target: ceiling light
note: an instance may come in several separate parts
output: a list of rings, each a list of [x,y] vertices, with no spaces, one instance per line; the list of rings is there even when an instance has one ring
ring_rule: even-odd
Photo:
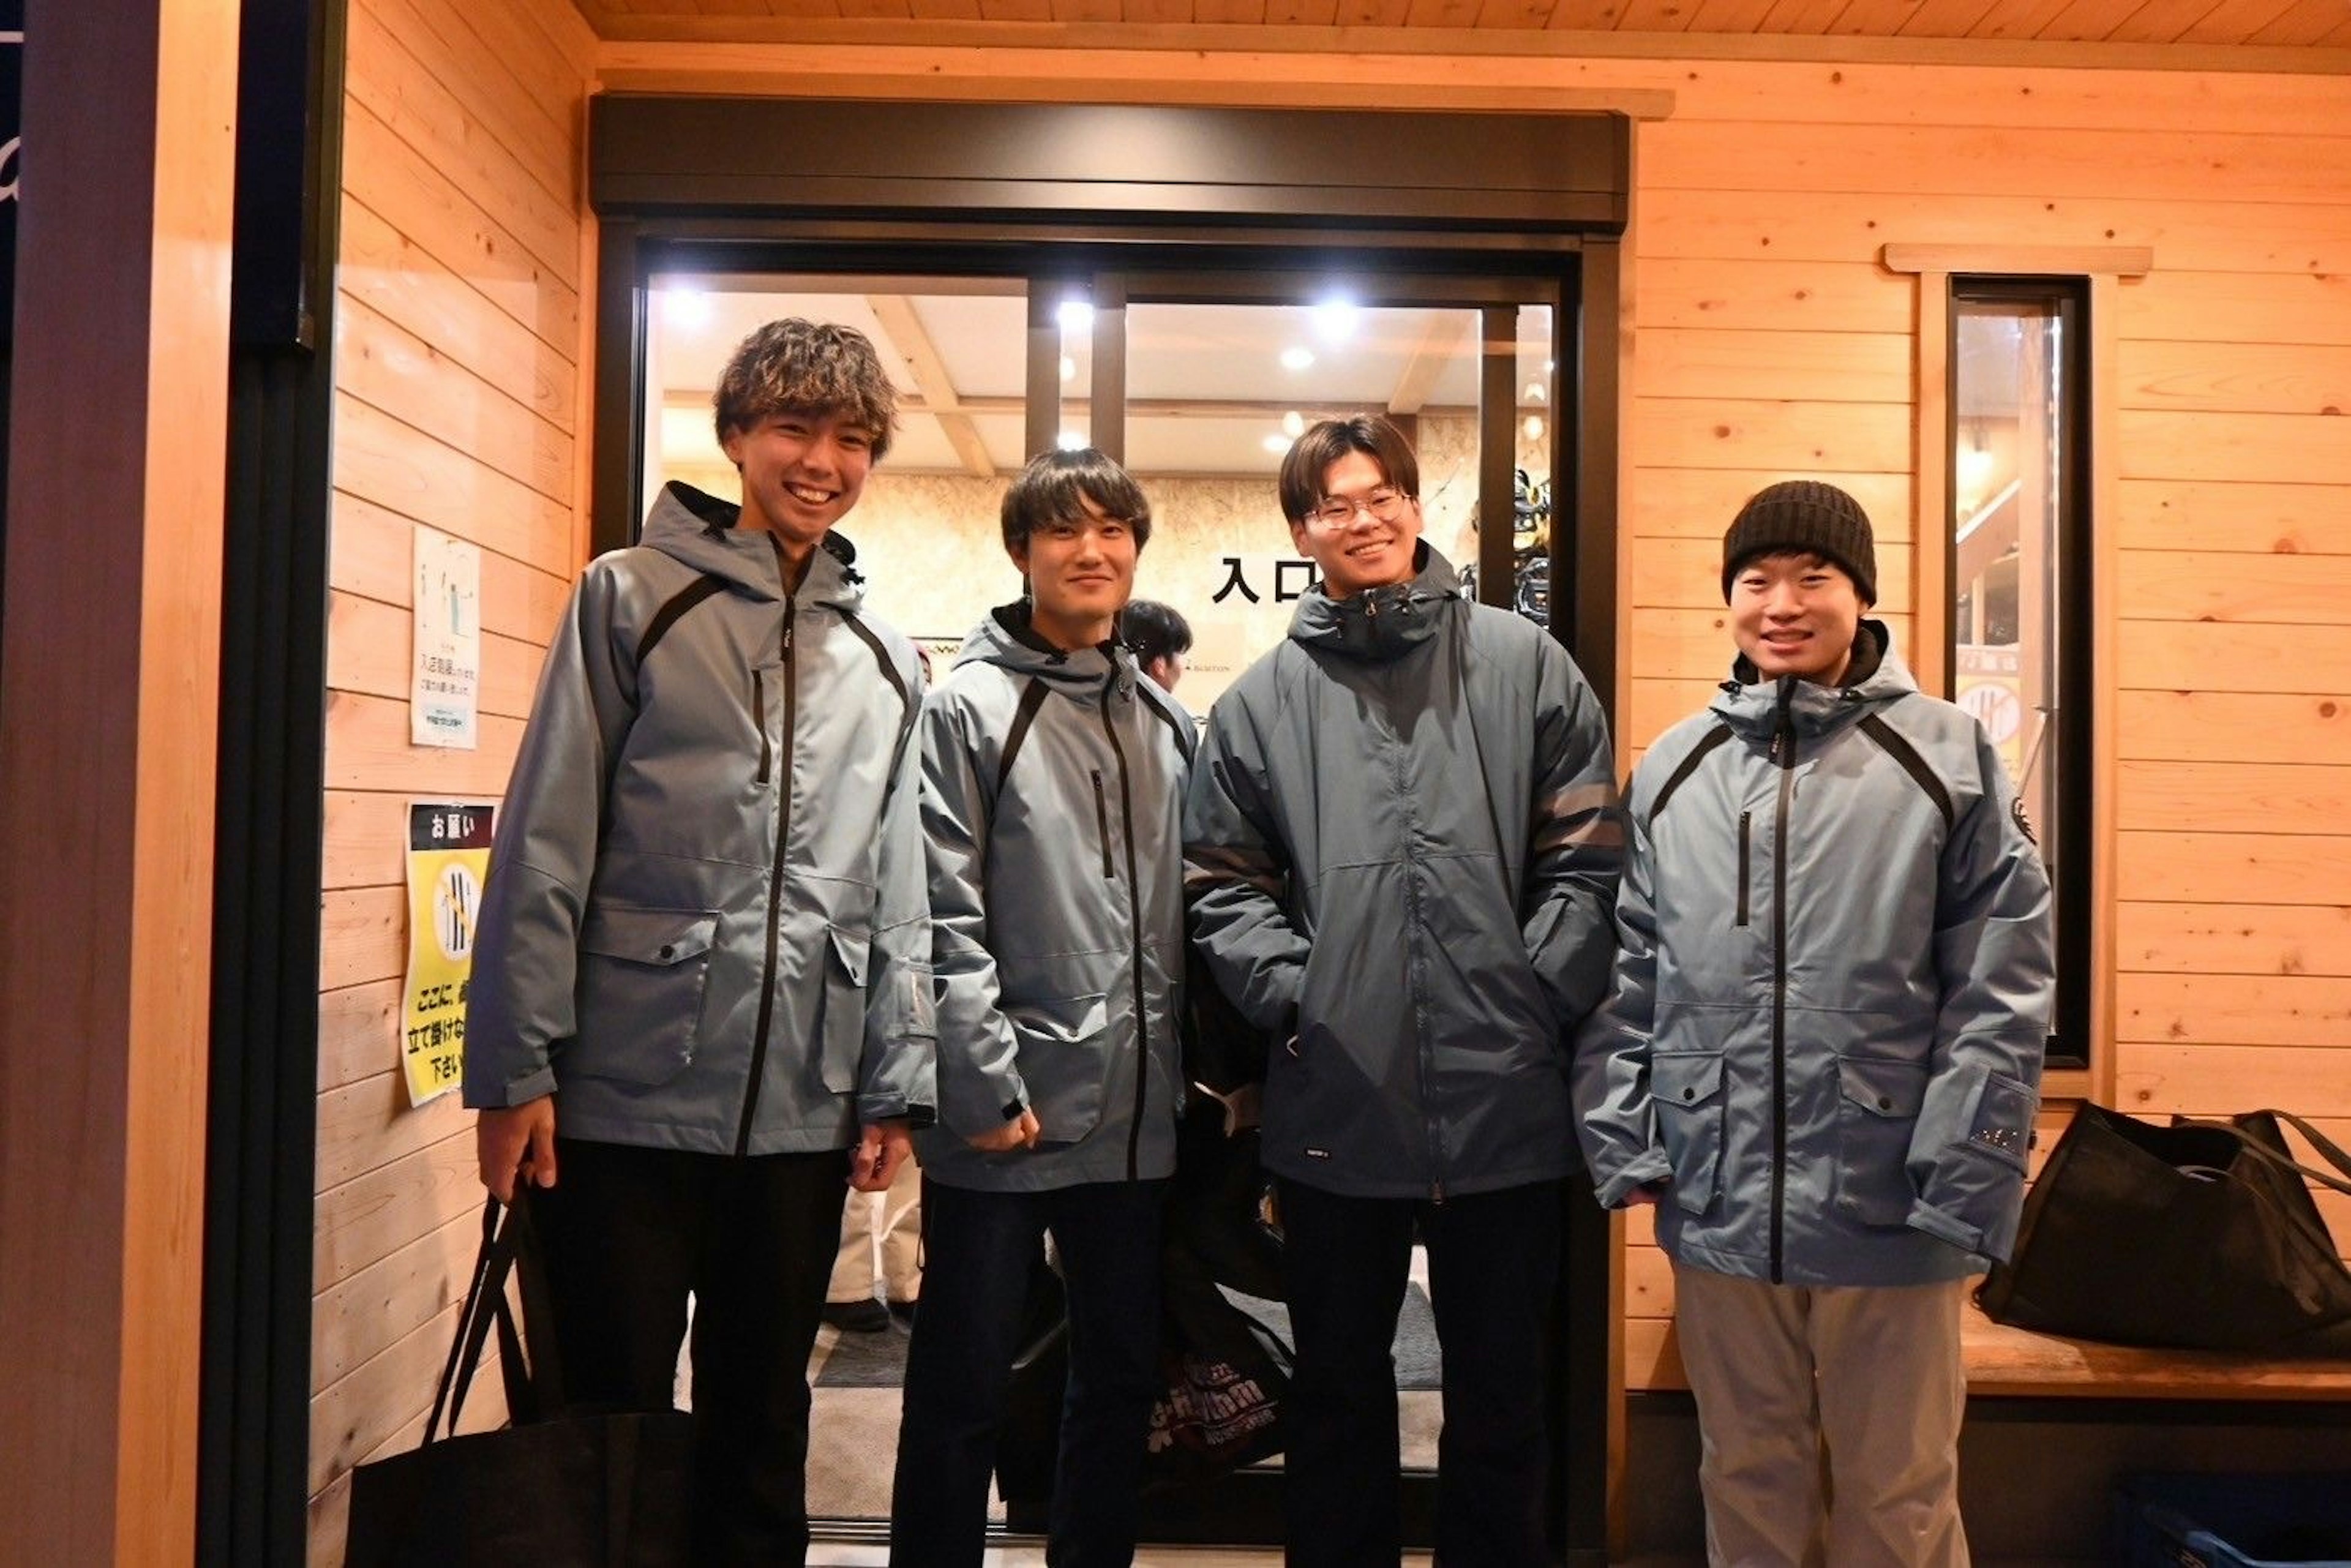
[[[1547,359],[1544,364],[1545,374],[1554,373],[1556,369],[1555,361]]]
[[[1076,362],[1073,357],[1065,354],[1060,360],[1060,374],[1061,382],[1066,382],[1073,381],[1077,373]]]
[[[1094,308],[1087,300],[1073,298],[1063,301],[1057,308],[1057,319],[1064,335],[1084,335],[1091,332],[1094,316]]]
[[[1285,436],[1293,440],[1302,434],[1304,429],[1304,422],[1301,414],[1295,409],[1284,413],[1281,422],[1281,429]]]
[[[1360,311],[1358,307],[1351,301],[1341,298],[1334,298],[1314,306],[1313,314],[1317,334],[1328,342],[1340,342],[1351,338],[1356,330]]]
[[[1547,392],[1543,384],[1538,381],[1531,381],[1527,384],[1523,393],[1523,400],[1531,402],[1541,402],[1547,400]]]
[[[1278,455],[1286,454],[1291,445],[1290,439],[1279,433],[1266,434],[1262,439],[1261,444],[1268,453]]]
[[[1531,440],[1540,439],[1544,432],[1544,422],[1540,415],[1529,414],[1523,422],[1523,430],[1526,437]]]
[[[698,288],[678,287],[662,290],[662,313],[664,322],[674,327],[688,329],[703,328],[710,324],[716,311],[709,293]]]
[[[1292,371],[1301,371],[1311,367],[1315,361],[1315,354],[1309,349],[1301,345],[1294,345],[1282,350],[1280,359],[1283,368]]]
[[[1056,443],[1058,449],[1064,451],[1076,451],[1085,448],[1088,444],[1088,439],[1083,434],[1071,431],[1063,431],[1058,435]]]

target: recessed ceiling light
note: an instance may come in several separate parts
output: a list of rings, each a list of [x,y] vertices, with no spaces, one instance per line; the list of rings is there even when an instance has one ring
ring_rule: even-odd
[[[1282,455],[1287,453],[1291,444],[1290,439],[1278,433],[1268,434],[1262,438],[1261,444],[1268,453],[1275,455]]]
[[[1281,428],[1284,435],[1293,440],[1303,433],[1304,422],[1301,414],[1296,410],[1286,412],[1282,418]]]
[[[667,324],[683,329],[696,329],[709,325],[715,314],[715,308],[708,292],[690,287],[664,289],[662,293],[662,316]]]
[[[1317,333],[1326,341],[1340,342],[1351,338],[1356,329],[1361,310],[1354,303],[1343,298],[1335,297],[1314,306],[1313,312]]]
[[[1541,415],[1529,414],[1523,423],[1523,428],[1526,437],[1531,440],[1541,438],[1544,431],[1544,423]]]
[[[1538,381],[1530,381],[1526,386],[1522,396],[1526,402],[1540,402],[1546,401],[1547,393],[1544,384]]]
[[[1315,355],[1311,350],[1301,345],[1293,345],[1282,350],[1280,357],[1280,362],[1284,368],[1292,371],[1302,371],[1315,363]]]
[[[1063,431],[1058,435],[1056,444],[1061,451],[1074,451],[1087,447],[1088,440],[1084,434],[1070,431]]]
[[[1073,298],[1063,301],[1057,308],[1057,319],[1063,332],[1070,335],[1080,335],[1091,332],[1094,316],[1094,308],[1088,301]]]
[[[1063,354],[1060,362],[1060,372],[1061,380],[1065,382],[1073,381],[1076,377],[1077,370],[1075,360],[1071,356]]]

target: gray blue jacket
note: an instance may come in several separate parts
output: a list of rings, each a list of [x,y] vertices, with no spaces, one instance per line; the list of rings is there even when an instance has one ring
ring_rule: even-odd
[[[1961,1277],[2008,1253],[2015,1229],[2053,990],[2049,886],[2001,760],[1970,715],[1918,692],[1878,622],[1864,622],[1844,686],[1762,682],[1744,660],[1709,709],[1670,729],[1643,758],[1627,799],[1633,848],[1616,911],[1623,948],[1612,998],[1582,1034],[1575,1073],[1581,1130],[1600,1200],[1620,1206],[1635,1187],[1662,1180],[1657,1239],[1682,1264],[1797,1285],[1905,1285]]]
[[[1024,605],[999,608],[969,636],[951,674],[925,700],[922,720],[923,802],[939,1000],[939,1124],[919,1136],[918,1153],[928,1179],[987,1191],[1031,1191],[1090,1182],[1163,1178],[1172,1173],[1181,1068],[1176,1022],[1184,962],[1180,810],[1194,726],[1174,699],[1142,677],[1123,645],[1061,652],[1029,631]],[[1038,1115],[1042,1138],[1037,1149],[982,1154],[965,1140],[999,1128],[1027,1107]]]
[[[752,1155],[846,1147],[862,1123],[900,1116],[927,1122],[933,1106],[933,995],[913,735],[921,679],[911,643],[861,615],[862,586],[846,540],[829,535],[789,597],[771,536],[733,528],[738,508],[674,483],[655,501],[639,544],[590,562],[553,638],[498,823],[476,936],[463,1088],[468,1106],[506,1106],[555,1092],[560,1133],[611,1143]]]
[[[1291,1045],[1272,1051],[1263,1105],[1262,1159],[1273,1171],[1319,1188],[1355,1197],[1444,1197],[1558,1178],[1575,1166],[1566,1068],[1573,1029],[1604,993],[1614,940],[1608,914],[1622,852],[1610,746],[1599,704],[1562,645],[1531,621],[1465,601],[1452,569],[1424,543],[1414,580],[1337,601],[1314,589],[1300,600],[1288,640],[1257,661],[1215,705],[1187,798],[1186,849],[1196,940],[1226,993],[1256,1025]]]

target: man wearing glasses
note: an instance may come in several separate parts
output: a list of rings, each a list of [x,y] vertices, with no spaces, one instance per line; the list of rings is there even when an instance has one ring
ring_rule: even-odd
[[[1596,699],[1562,646],[1531,621],[1467,601],[1452,568],[1423,541],[1416,457],[1393,425],[1362,413],[1311,427],[1285,456],[1278,484],[1293,540],[1322,579],[1300,601],[1287,641],[1255,663],[1214,706],[1188,791],[1184,836],[1195,936],[1225,992],[1275,1040],[1263,1102],[1262,1158],[1276,1178],[1296,1359],[1286,1460],[1290,1563],[1353,1567],[1399,1559],[1397,1408],[1391,1351],[1416,1232],[1426,1244],[1444,1374],[1436,1551],[1439,1561],[1503,1565],[1545,1563],[1545,1341],[1559,1258],[1562,1179],[1573,1163],[1565,1055],[1574,1027],[1603,996],[1614,950],[1611,910],[1622,849],[1609,739]]]

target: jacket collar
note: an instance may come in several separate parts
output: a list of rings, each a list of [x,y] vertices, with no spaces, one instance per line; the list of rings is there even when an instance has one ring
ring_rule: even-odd
[[[1446,603],[1461,601],[1458,577],[1450,564],[1424,539],[1416,545],[1415,575],[1405,582],[1382,586],[1342,600],[1330,597],[1319,582],[1300,598],[1288,635],[1301,645],[1376,663],[1392,662],[1437,634],[1440,610]]]
[[[1099,693],[1106,679],[1116,678],[1121,695],[1130,694],[1138,674],[1130,651],[1115,640],[1075,651],[1059,649],[1036,632],[1031,624],[1029,601],[1022,600],[995,608],[967,638],[954,667],[986,663],[1042,682],[1071,695],[1090,697]]]
[[[680,482],[666,483],[647,517],[639,541],[695,570],[722,580],[758,599],[780,601],[784,597],[780,554],[765,530],[738,528],[740,507]],[[801,603],[821,603],[852,613],[862,606],[864,579],[854,568],[855,548],[843,535],[830,531],[813,552],[810,568],[791,597]]]

